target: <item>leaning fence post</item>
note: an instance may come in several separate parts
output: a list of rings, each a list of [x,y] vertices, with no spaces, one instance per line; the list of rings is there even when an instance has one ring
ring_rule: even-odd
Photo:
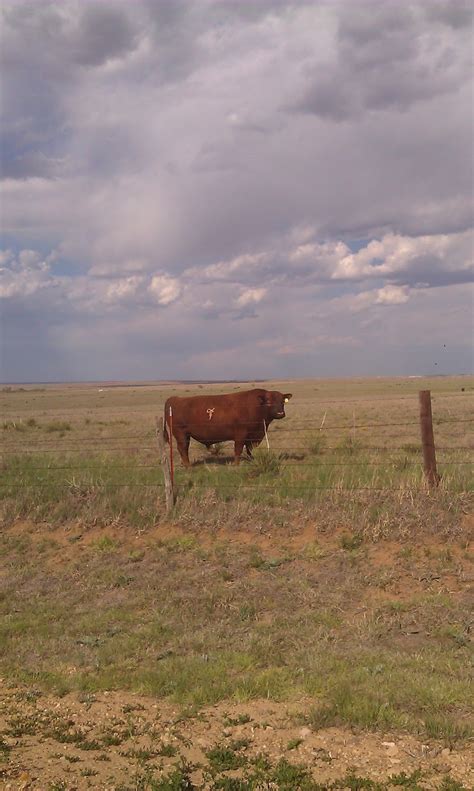
[[[173,485],[168,457],[165,446],[164,439],[164,423],[163,418],[156,418],[156,434],[160,453],[164,479],[165,496],[166,504],[166,512],[169,513],[173,508],[175,500]],[[172,441],[170,436],[170,442]]]
[[[420,423],[424,468],[424,473],[429,486],[433,487],[438,485],[440,477],[437,472],[435,447],[432,418],[431,397],[431,393],[429,390],[419,391],[420,415]]]

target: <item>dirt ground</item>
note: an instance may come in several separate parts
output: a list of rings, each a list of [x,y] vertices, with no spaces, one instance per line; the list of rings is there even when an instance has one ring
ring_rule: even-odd
[[[439,788],[445,775],[469,788],[474,780],[471,751],[468,745],[457,746],[453,749],[434,741],[425,741],[397,733],[356,733],[347,728],[330,728],[314,732],[302,723],[311,702],[302,700],[291,705],[265,701],[240,704],[224,703],[195,712],[186,712],[163,702],[140,696],[113,692],[91,695],[70,695],[60,698],[40,694],[31,689],[5,688],[1,691],[0,725],[10,752],[1,774],[4,790],[95,789],[139,788],[138,780],[145,767],[165,773],[183,759],[192,766],[191,779],[200,786],[203,782],[203,769],[209,761],[206,754],[217,745],[240,746],[247,758],[264,755],[274,764],[283,758],[309,768],[315,780],[324,784],[340,779],[348,772],[376,781],[386,781],[391,776],[410,775],[420,769],[424,789]],[[73,742],[74,735],[79,733],[85,738]]]
[[[374,789],[368,781],[384,783],[383,789],[401,786],[410,789],[460,791],[474,786],[472,747],[466,740],[436,740],[388,730],[381,732],[346,727],[312,728],[310,714],[314,700],[306,698],[285,702],[254,700],[241,703],[232,700],[198,708],[184,708],[161,699],[121,691],[72,692],[59,697],[34,686],[0,678],[0,788],[11,791],[82,791],[86,789],[117,791],[178,791],[212,788],[240,791],[247,786],[215,785],[216,777],[228,783],[263,761],[273,768],[283,761],[306,768],[313,779],[325,787],[348,776],[363,778],[337,788]],[[236,553],[245,552],[248,545],[273,556],[282,552],[295,555],[293,579],[305,573],[305,552],[324,551],[328,587],[341,577],[332,573],[337,566],[339,575],[355,573],[357,553],[340,547],[344,531],[325,533],[310,524],[293,522],[292,526],[260,533],[252,530],[193,532],[174,525],[160,525],[144,533],[114,527],[85,529],[78,524],[54,528],[22,522],[8,528],[9,540],[28,538],[29,544],[18,544],[20,554],[26,545],[32,558],[41,557],[42,574],[67,573],[76,558],[98,556],[97,543],[105,534],[114,546],[114,562],[137,564],[136,557],[149,557],[158,542],[177,542],[194,538],[201,548],[211,549],[225,541]],[[355,625],[370,608],[386,600],[402,602],[426,590],[435,596],[449,593],[453,602],[464,610],[469,572],[466,559],[472,516],[466,514],[460,527],[461,540],[448,543],[435,536],[423,536],[423,547],[384,541],[365,544],[361,555],[363,602],[347,602],[347,615]],[[395,640],[408,642],[414,648],[425,637],[419,624],[412,625],[410,613],[399,615],[403,628]],[[185,762],[192,785],[159,784],[178,766]],[[306,786],[266,782],[251,788],[297,790]],[[180,564],[195,563],[192,549],[180,557]],[[152,573],[140,559],[142,579]],[[370,575],[376,573],[383,584],[370,585]],[[247,572],[252,578],[264,573],[252,567]],[[412,552],[408,561],[403,552]]]

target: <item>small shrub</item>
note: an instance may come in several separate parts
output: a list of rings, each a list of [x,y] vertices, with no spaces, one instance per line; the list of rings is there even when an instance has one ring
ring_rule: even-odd
[[[280,455],[270,450],[264,449],[259,449],[255,452],[252,465],[248,472],[250,477],[256,477],[260,475],[269,474],[278,475],[281,470],[281,459]]]

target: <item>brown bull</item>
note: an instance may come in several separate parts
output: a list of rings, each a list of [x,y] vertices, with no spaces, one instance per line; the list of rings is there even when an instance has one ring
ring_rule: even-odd
[[[235,463],[239,464],[244,446],[250,458],[252,454],[252,447],[261,442],[270,423],[275,419],[285,418],[285,404],[293,395],[289,393],[285,394],[260,388],[237,393],[218,395],[208,395],[189,397],[172,397],[167,400],[165,406],[165,440],[169,442],[170,416],[170,407],[172,411],[172,432],[176,440],[181,458],[185,467],[190,465],[188,452],[191,437],[209,448],[213,444],[225,441],[235,441]]]

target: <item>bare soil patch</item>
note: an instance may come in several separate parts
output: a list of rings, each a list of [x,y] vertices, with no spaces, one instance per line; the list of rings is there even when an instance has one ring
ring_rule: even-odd
[[[290,704],[262,701],[240,704],[229,702],[195,711],[185,711],[168,703],[141,696],[114,692],[92,695],[69,695],[59,698],[24,688],[7,688],[0,693],[0,724],[9,758],[1,770],[5,789],[88,789],[142,788],[137,784],[146,771],[159,777],[167,774],[183,760],[190,766],[190,777],[198,788],[212,787],[206,780],[210,752],[216,745],[243,756],[246,762],[264,755],[273,766],[283,759],[307,768],[315,781],[328,785],[350,773],[375,781],[387,782],[390,777],[419,772],[421,788],[439,789],[445,776],[468,787],[473,780],[471,753],[467,744],[448,748],[443,742],[418,739],[410,735],[390,732],[383,734],[355,732],[349,728],[334,727],[315,731],[303,724],[311,702],[303,700]],[[241,771],[224,771],[223,777],[243,777]]]

